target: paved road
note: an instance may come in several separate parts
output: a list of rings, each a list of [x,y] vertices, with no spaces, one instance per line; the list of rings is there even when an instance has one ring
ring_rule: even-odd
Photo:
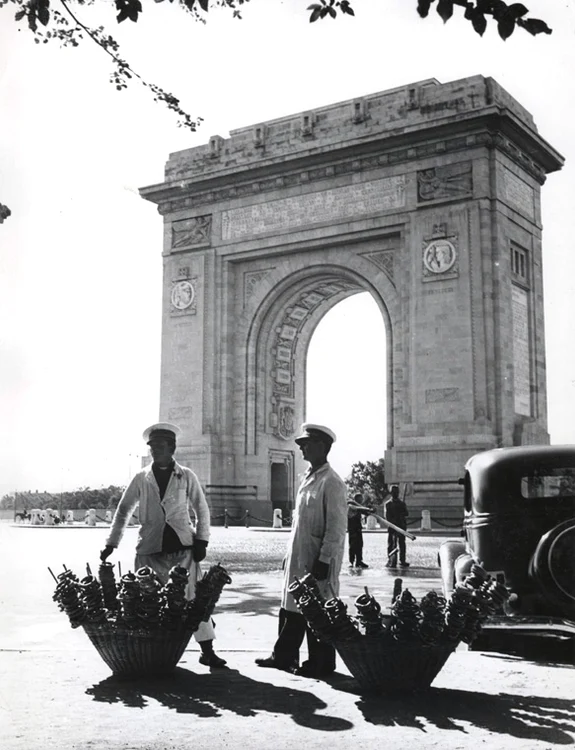
[[[427,693],[399,698],[363,695],[343,665],[328,683],[256,667],[254,657],[268,652],[275,635],[280,574],[274,562],[269,572],[233,572],[233,583],[225,589],[217,609],[217,651],[228,659],[229,669],[212,671],[198,664],[198,648],[192,640],[175,674],[170,679],[125,683],[114,679],[82,630],[73,630],[51,600],[53,585],[45,566],[60,570],[63,563],[82,574],[87,559],[94,568],[105,530],[23,530],[0,524],[1,625],[0,630],[0,747],[7,750],[32,750],[48,748],[106,750],[163,750],[187,747],[204,748],[307,748],[387,747],[391,750],[413,746],[446,750],[485,747],[489,750],[542,750],[575,743],[575,671],[567,666],[462,650],[453,654]],[[392,595],[393,575],[379,567],[358,573],[345,568],[342,575],[342,596],[350,604],[366,584],[382,604]],[[216,530],[211,548],[218,549],[218,535],[228,534],[220,546],[255,551],[260,543],[255,530]],[[436,568],[420,566],[403,575],[405,585],[417,596],[438,585]],[[133,529],[118,555],[124,570],[131,568]]]

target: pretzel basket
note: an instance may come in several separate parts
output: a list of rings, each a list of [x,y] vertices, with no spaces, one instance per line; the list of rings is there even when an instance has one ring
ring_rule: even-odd
[[[88,575],[80,580],[73,572],[67,569],[56,578],[57,586],[53,597],[60,609],[66,613],[73,628],[82,627],[103,660],[117,677],[130,678],[168,674],[174,670],[189,642],[201,623],[209,620],[223,588],[231,579],[223,567],[214,564],[195,585],[194,600],[186,600],[185,592],[189,577],[188,570],[176,565],[170,570],[168,581],[163,584],[151,568],[144,566],[134,574],[130,572],[122,576],[118,587],[111,564],[103,562],[98,571],[99,579],[95,578],[88,569]]]
[[[362,690],[384,693],[407,692],[427,689],[439,673],[455,649],[455,645],[390,644],[377,638],[365,637],[354,641],[335,642],[334,645],[339,655]]]
[[[162,628],[151,630],[135,630],[118,629],[114,624],[84,624],[83,627],[90,640],[104,661],[117,677],[128,678],[163,675],[172,672],[181,658],[194,631],[190,629],[183,629],[176,631],[167,631]]]

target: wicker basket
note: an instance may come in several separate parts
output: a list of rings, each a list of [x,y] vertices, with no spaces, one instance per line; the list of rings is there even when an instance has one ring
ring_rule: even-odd
[[[334,643],[335,648],[347,667],[362,689],[377,692],[389,692],[414,691],[428,688],[455,649],[455,645],[405,645],[387,640],[364,636],[358,640]]]
[[[194,631],[189,629],[172,631],[158,628],[154,630],[129,630],[105,623],[106,624],[83,624],[84,629],[97,651],[116,676],[126,678],[160,675],[172,672],[181,658]]]

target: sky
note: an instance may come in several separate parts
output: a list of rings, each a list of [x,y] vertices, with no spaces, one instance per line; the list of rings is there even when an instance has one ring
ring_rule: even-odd
[[[481,40],[458,16],[444,25],[433,11],[425,22],[416,13],[416,0],[355,0],[356,17],[308,23],[307,0],[251,0],[239,22],[228,13],[212,11],[207,25],[197,23],[170,3],[145,2],[139,23],[115,24],[113,0],[103,0],[94,7],[77,10],[88,25],[107,24],[136,72],[180,97],[183,109],[204,119],[196,134],[177,127],[175,116],[136,84],[118,93],[108,80],[111,69],[103,52],[89,40],[75,50],[35,44],[30,33],[17,30],[10,6],[0,9],[0,202],[10,206],[12,214],[0,227],[0,494],[31,488],[56,492],[83,486],[125,484],[141,462],[143,428],[158,419],[159,396],[162,266],[162,220],[154,205],[140,198],[138,188],[160,182],[169,153],[206,143],[212,135],[229,136],[229,130],[434,77],[443,83],[477,74],[492,76],[533,115],[541,135],[567,159],[563,171],[548,176],[542,191],[546,341],[550,436],[553,443],[575,442],[575,210],[575,129],[572,124],[575,107],[575,2],[528,1],[531,16],[544,18],[555,32],[535,38],[520,30],[504,43],[490,27]],[[379,459],[385,444],[385,355],[373,342],[383,338],[383,323],[371,298],[363,293],[340,304],[319,323],[309,352],[309,417],[329,423],[340,436],[330,458],[344,476],[354,461]]]

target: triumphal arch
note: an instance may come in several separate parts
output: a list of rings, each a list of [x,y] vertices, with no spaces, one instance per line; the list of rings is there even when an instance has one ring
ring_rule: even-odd
[[[213,135],[207,144],[169,155],[163,183],[141,189],[143,197],[157,204],[164,219],[164,282],[160,419],[178,422],[184,428],[178,455],[200,475],[214,510],[249,511],[269,519],[272,507],[289,508],[302,464],[291,438],[305,417],[305,368],[308,343],[318,322],[339,300],[367,290],[379,306],[387,333],[387,414],[372,415],[387,422],[386,472],[390,480],[409,483],[411,504],[438,514],[461,503],[458,478],[469,455],[491,447],[548,442],[545,374],[540,191],[547,174],[560,168],[564,159],[541,138],[531,115],[492,78],[476,76],[444,84],[432,79],[232,131],[228,139]]]

